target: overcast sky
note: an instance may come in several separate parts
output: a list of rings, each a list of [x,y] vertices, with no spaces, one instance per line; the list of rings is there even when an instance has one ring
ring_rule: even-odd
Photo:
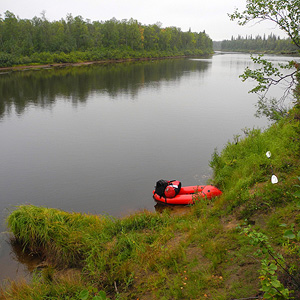
[[[214,40],[230,39],[232,36],[236,37],[239,33],[243,36],[253,34],[251,35],[264,34],[268,35],[271,33],[285,37],[272,23],[253,24],[241,27],[234,21],[230,21],[227,13],[233,13],[236,7],[243,10],[246,4],[246,0],[145,0],[46,0],[0,0],[0,13],[3,17],[5,11],[9,10],[22,19],[31,19],[35,16],[40,16],[44,10],[46,14],[46,17],[49,21],[65,19],[67,14],[71,13],[74,17],[79,15],[86,19],[103,21],[108,20],[114,17],[118,20],[133,18],[144,25],[154,24],[158,22],[162,23],[162,27],[174,26],[181,28],[182,31],[188,31],[190,27],[193,32],[199,32],[205,30],[208,35]]]

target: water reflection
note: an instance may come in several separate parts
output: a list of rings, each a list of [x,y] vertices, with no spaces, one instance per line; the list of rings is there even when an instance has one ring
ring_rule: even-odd
[[[50,107],[60,98],[66,99],[76,106],[80,103],[86,102],[90,94],[94,92],[107,93],[112,99],[121,93],[125,93],[133,99],[135,99],[142,88],[148,85],[159,88],[163,81],[179,81],[186,74],[190,72],[204,72],[211,65],[206,61],[196,61],[185,59],[172,59],[174,60],[140,62],[130,63],[98,65],[93,65],[77,67],[53,68],[38,70],[31,70],[7,73],[0,75],[0,118],[6,114],[9,115],[15,108],[16,114],[22,114],[27,106],[32,104],[41,107]]]

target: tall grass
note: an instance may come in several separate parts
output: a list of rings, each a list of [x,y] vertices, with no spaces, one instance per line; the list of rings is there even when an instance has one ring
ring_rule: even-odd
[[[274,124],[267,131],[261,131],[260,129],[244,130],[246,137],[240,140],[236,138],[234,142],[228,142],[225,148],[219,153],[215,149],[210,164],[214,171],[214,174],[212,182],[220,187],[224,193],[224,197],[220,200],[218,209],[225,208],[228,213],[241,206],[247,204],[240,216],[241,218],[248,217],[256,210],[273,206],[287,201],[291,201],[291,194],[287,193],[287,189],[293,190],[293,182],[288,180],[291,174],[299,172],[299,164],[300,148],[299,137],[300,133],[299,122],[292,114],[288,119],[284,119]],[[276,185],[271,184],[270,179],[274,172],[279,179],[279,183]],[[266,156],[267,150],[271,152],[271,159]]]
[[[8,217],[7,222],[17,241],[23,244],[25,248],[41,254],[49,268],[44,270],[40,279],[30,285],[31,289],[25,284],[20,286],[13,284],[8,289],[2,291],[3,299],[13,299],[22,295],[22,299],[41,299],[47,295],[48,299],[79,299],[79,292],[87,288],[94,288],[98,291],[104,290],[110,298],[123,299],[132,299],[145,295],[151,291],[152,297],[160,299],[199,299],[206,293],[214,295],[215,299],[227,299],[220,296],[224,287],[224,279],[216,279],[211,275],[217,274],[223,278],[224,274],[219,267],[227,258],[228,254],[225,249],[231,249],[233,240],[228,234],[228,239],[220,236],[226,235],[218,217],[210,216],[212,203],[198,201],[185,215],[172,215],[168,210],[164,210],[162,214],[157,213],[143,212],[137,213],[122,219],[74,213],[67,213],[59,210],[29,205],[17,207]],[[80,270],[80,279],[77,287],[64,278],[61,279],[52,274],[53,266],[56,270],[65,269]]]
[[[137,257],[139,253],[145,253],[148,245],[154,245],[156,240],[152,234],[152,239],[147,238],[152,229],[159,232],[167,226],[171,219],[166,213],[163,218],[159,215],[146,212],[130,216],[124,219],[115,219],[107,217],[75,213],[68,213],[55,209],[40,207],[29,205],[24,205],[19,207],[9,215],[7,222],[16,239],[27,249],[34,253],[38,253],[47,260],[48,263],[56,267],[63,268],[79,267],[83,269],[84,273],[92,279],[101,278],[104,286],[118,280],[122,285],[132,271],[124,262]],[[157,239],[161,238],[156,234]],[[124,264],[122,268],[119,266]]]

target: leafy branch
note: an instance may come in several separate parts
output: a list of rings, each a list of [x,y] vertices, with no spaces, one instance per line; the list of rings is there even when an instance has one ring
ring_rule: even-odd
[[[295,61],[291,61],[286,65],[280,64],[279,68],[275,66],[270,62],[262,58],[264,56],[259,54],[256,58],[251,54],[251,58],[255,64],[261,65],[263,67],[253,70],[252,71],[248,66],[240,77],[244,83],[249,78],[257,81],[258,85],[248,92],[253,93],[263,92],[263,99],[265,96],[269,89],[273,85],[277,85],[283,82],[288,85],[287,86],[284,93],[284,99],[290,92],[290,91],[296,82],[297,82],[296,75],[299,70],[299,66]],[[296,68],[291,73],[287,74],[283,74],[280,69],[291,69]]]
[[[276,252],[270,244],[266,235],[263,234],[252,229],[250,225],[242,230],[242,233],[249,237],[251,241],[250,243],[255,246],[259,246],[259,248],[255,255],[260,256],[264,256],[261,262],[260,276],[259,278],[261,282],[261,289],[264,293],[264,299],[288,299],[290,292],[278,279],[276,274],[278,267],[282,269],[292,280],[293,284],[299,289],[300,288],[300,284],[290,272],[286,266],[286,262],[281,254]],[[272,259],[267,258],[270,256]]]
[[[269,61],[262,58],[262,54],[256,58],[251,56],[253,62],[262,66],[256,70],[252,70],[247,67],[241,76],[242,80],[253,79],[259,83],[250,92],[258,93],[260,96],[259,104],[260,112],[264,114],[267,113],[267,115],[271,120],[273,115],[279,115],[286,112],[286,110],[282,109],[282,104],[289,94],[297,82],[297,76],[300,70],[298,63],[291,61],[286,65],[279,65],[279,68]],[[294,45],[298,48],[298,52],[300,52],[300,37],[299,33],[300,27],[300,0],[247,0],[246,9],[241,12],[237,9],[231,14],[229,16],[232,21],[237,20],[238,24],[243,26],[252,21],[262,22],[263,21],[268,21],[272,22],[288,35]],[[276,106],[274,99],[271,107],[271,114],[268,110],[268,101],[264,100],[271,86],[277,85],[283,82],[286,86],[282,97],[278,100]],[[284,74],[281,70],[286,69],[292,70],[289,74]]]
[[[237,8],[234,13],[229,15],[231,20],[237,20],[239,25],[245,25],[251,21],[256,20],[259,22],[264,21],[270,21],[274,23],[290,37],[295,45],[300,49],[299,25],[300,21],[300,9],[299,0],[247,0],[246,8],[241,14]]]

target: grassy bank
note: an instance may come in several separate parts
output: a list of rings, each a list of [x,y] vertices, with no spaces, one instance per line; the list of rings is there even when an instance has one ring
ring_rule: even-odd
[[[156,59],[172,57],[178,57],[199,56],[212,54],[212,52],[203,51],[199,49],[176,51],[168,50],[170,51],[148,50],[138,50],[134,51],[130,49],[118,49],[98,48],[100,49],[95,49],[83,51],[73,51],[68,53],[62,52],[57,52],[53,53],[49,52],[39,52],[26,56],[19,56],[15,54],[0,52],[0,68],[8,68],[20,66],[29,66],[55,64],[72,64],[88,62],[104,62],[133,60],[152,59]]]
[[[214,171],[213,183],[223,190],[223,195],[211,201],[197,201],[195,205],[180,213],[165,209],[160,213],[140,212],[121,219],[76,213],[67,213],[59,210],[28,205],[20,206],[8,216],[7,223],[13,235],[13,241],[22,244],[25,250],[40,256],[43,263],[30,283],[20,282],[12,282],[2,289],[0,294],[2,299],[106,299],[198,299],[261,299],[269,284],[271,291],[278,294],[268,299],[282,299],[277,290],[283,292],[279,283],[289,290],[288,294],[299,299],[299,252],[300,208],[297,203],[298,199],[300,168],[300,107],[296,106],[287,117],[279,121],[263,132],[257,129],[245,129],[243,137],[235,136],[220,153],[216,150],[212,156],[211,165]],[[272,184],[270,180],[273,173],[278,177],[278,184]],[[272,256],[280,261],[285,271],[276,265]],[[258,248],[262,249],[260,258],[253,254]],[[268,151],[272,152],[270,159],[264,154]]]

